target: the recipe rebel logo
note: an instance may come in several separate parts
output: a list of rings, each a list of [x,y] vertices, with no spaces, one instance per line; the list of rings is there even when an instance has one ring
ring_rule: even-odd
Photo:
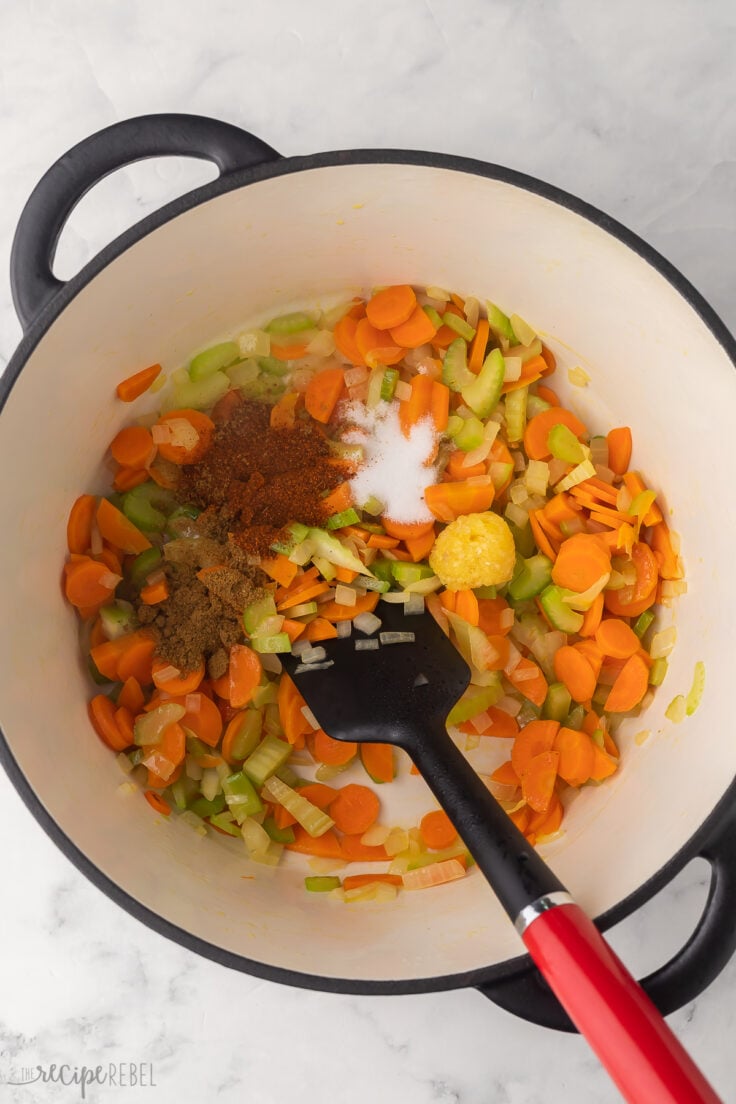
[[[81,1100],[87,1100],[87,1090],[92,1087],[103,1086],[111,1088],[156,1088],[153,1064],[140,1062],[117,1062],[97,1065],[93,1067],[85,1065],[78,1066],[67,1063],[38,1064],[31,1066],[23,1066],[11,1072],[4,1082],[0,1078],[0,1084],[19,1086],[28,1086],[34,1084],[62,1085],[77,1088]]]

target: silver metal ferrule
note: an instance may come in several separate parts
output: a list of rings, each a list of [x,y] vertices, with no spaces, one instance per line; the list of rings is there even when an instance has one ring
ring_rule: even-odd
[[[570,894],[564,891],[557,891],[538,898],[523,908],[517,916],[514,922],[515,930],[522,936],[530,924],[545,912],[561,905],[574,904],[573,899]]]

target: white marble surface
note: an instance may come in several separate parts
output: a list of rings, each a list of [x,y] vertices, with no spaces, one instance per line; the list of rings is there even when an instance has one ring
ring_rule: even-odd
[[[0,272],[7,273],[10,242],[25,197],[50,162],[84,135],[126,116],[164,109],[215,115],[250,128],[285,154],[358,146],[423,148],[465,154],[526,170],[576,192],[622,219],[675,261],[735,329],[736,183],[736,17],[730,0],[625,0],[614,6],[577,1],[379,0],[365,6],[338,0],[157,0],[4,0],[0,7]],[[0,779],[0,837],[3,841],[3,909],[0,930],[0,1084],[23,1066],[53,1063],[154,1062],[155,1088],[88,1090],[88,1100],[121,1103],[143,1099],[294,1104],[310,1101],[490,1104],[606,1104],[619,1098],[580,1039],[557,1036],[515,1020],[470,991],[397,998],[362,998],[302,992],[251,979],[199,959],[141,926],[92,887],[49,842],[3,775]],[[125,225],[210,174],[203,165],[167,161],[116,174],[82,203],[61,243],[57,272],[67,276]],[[688,935],[704,902],[707,868],[697,862],[641,913],[614,932],[614,943],[634,970],[649,970],[666,959]],[[736,961],[702,997],[671,1018],[673,1026],[727,1101],[735,1098]],[[20,334],[5,274],[0,281],[0,367],[8,361]],[[16,1089],[2,1085],[0,1099],[31,1104],[80,1099],[77,1089],[46,1085]]]

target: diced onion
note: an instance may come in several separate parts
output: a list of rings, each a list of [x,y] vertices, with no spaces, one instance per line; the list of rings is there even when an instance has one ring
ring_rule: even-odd
[[[410,838],[408,832],[404,828],[394,827],[384,842],[384,847],[389,857],[393,857],[407,850],[410,844]]]
[[[663,598],[670,598],[682,595],[687,593],[687,583],[683,580],[664,580],[661,585],[661,594]]]
[[[138,791],[138,787],[131,781],[123,781],[117,788],[117,792],[123,796],[130,796]]]
[[[116,761],[121,770],[126,774],[130,774],[133,769],[133,765],[129,757],[125,753],[121,752],[116,757]]]
[[[264,653],[259,656],[263,670],[269,673],[278,674],[282,674],[283,666],[277,654],[272,654]]]
[[[207,828],[202,818],[190,810],[183,810],[178,817],[178,821],[186,825],[195,831],[201,837],[207,837]]]
[[[374,638],[372,639],[355,639],[354,646],[356,651],[373,650],[378,650],[380,646],[379,641]]]
[[[314,714],[309,707],[307,704],[301,707],[301,713],[307,722],[313,730],[317,730],[321,727]]]
[[[519,528],[524,528],[528,523],[528,512],[512,502],[508,502],[504,512],[506,517]]]
[[[344,620],[337,623],[335,627],[336,629],[338,638],[346,638],[351,636],[352,632],[352,622],[349,620]]]
[[[411,871],[407,871],[402,877],[404,889],[422,889],[431,887],[464,877],[466,872],[465,868],[458,859],[449,859],[444,861],[427,865]]]
[[[609,452],[607,438],[602,436],[594,436],[591,440],[590,445],[591,455],[591,459],[594,465],[599,465],[608,466]]]
[[[412,593],[405,605],[404,612],[406,616],[420,615],[424,613],[425,607],[424,597],[420,594],[416,594]]]
[[[390,836],[392,829],[385,825],[375,824],[360,837],[360,843],[366,846],[382,846]]]
[[[520,663],[522,657],[520,652],[513,643],[509,642],[509,657],[504,669],[504,673],[508,676],[514,672]]]
[[[317,333],[307,344],[307,353],[311,355],[329,357],[335,352],[335,342],[333,334],[329,329],[324,329]]]
[[[430,298],[445,303],[451,299],[450,293],[441,287],[433,285],[426,287],[426,295]]]
[[[546,495],[549,479],[549,465],[544,461],[534,460],[530,460],[526,470],[525,477],[526,488],[531,494]]]
[[[488,486],[492,484],[492,480],[490,475],[478,475],[469,477],[466,481],[469,486]]]
[[[504,382],[516,382],[520,378],[522,371],[522,357],[504,357]]]
[[[480,736],[476,734],[466,734],[465,741],[465,751],[471,751],[476,749],[480,744]]]
[[[110,571],[107,571],[99,576],[99,582],[101,586],[114,590],[118,583],[122,580],[123,577]]]
[[[511,484],[508,491],[509,497],[512,503],[518,506],[522,506],[523,504],[527,503],[529,498],[528,489],[525,481],[521,480],[517,480]]]
[[[685,719],[686,713],[686,698],[681,694],[675,697],[670,703],[665,711],[665,716],[674,723],[680,723]]]
[[[512,456],[514,471],[519,472],[524,471],[526,467],[526,459],[524,453],[519,450],[512,452]]]
[[[335,603],[351,607],[355,606],[357,598],[356,592],[354,588],[342,584],[338,584],[335,589]]]
[[[309,650],[302,652],[301,657],[302,663],[310,665],[312,664],[321,662],[327,658],[327,654],[325,648],[321,646],[316,647],[312,646]]]
[[[468,323],[472,328],[477,328],[477,324],[480,316],[480,304],[478,299],[472,296],[468,296],[465,300],[464,306],[465,316]]]
[[[151,433],[154,444],[158,445],[170,442],[172,434],[171,427],[169,422],[158,424],[154,424],[151,428]]]
[[[608,584],[611,576],[610,572],[600,576],[598,580],[583,592],[563,595],[562,601],[573,609],[579,611],[584,612],[590,609],[598,596],[605,588]]]
[[[593,460],[597,477],[608,484],[613,484],[616,474],[611,469],[604,465],[597,463]]]
[[[504,629],[509,629],[514,625],[515,616],[513,608],[509,607],[501,611],[499,618],[499,626]]]
[[[491,439],[484,439],[481,445],[472,450],[467,452],[461,464],[461,468],[467,468],[472,467],[476,464],[480,463],[486,459],[491,451],[493,442]]]
[[[399,402],[408,401],[411,397],[412,393],[412,389],[409,383],[399,380],[396,385],[395,390],[395,397]]]
[[[201,713],[202,693],[188,693],[185,698],[185,706],[187,713],[196,714]]]
[[[291,651],[294,656],[300,657],[305,651],[309,651],[313,646],[310,641],[302,640],[298,640],[293,643]]]
[[[415,642],[415,632],[386,631],[379,634],[380,643],[383,645],[410,643]]]
[[[616,504],[616,509],[621,512],[627,513],[633,499],[632,495],[628,488],[623,484],[618,490]]]
[[[200,439],[200,435],[194,426],[186,418],[174,418],[167,421],[171,432],[169,440],[170,444],[174,446],[181,447],[188,451],[193,450],[198,444]]]
[[[586,387],[590,381],[590,376],[581,367],[578,366],[568,369],[567,374],[569,382],[575,386],[582,387]]]
[[[344,860],[322,857],[315,857],[308,860],[308,867],[316,874],[330,874],[337,870],[343,869],[348,864]]]
[[[649,650],[652,659],[664,658],[672,652],[676,641],[677,631],[675,625],[654,634],[652,638]]]
[[[368,635],[372,635],[381,627],[382,623],[381,619],[369,612],[363,612],[354,618],[353,623],[358,630]]]
[[[511,696],[505,695],[497,702],[495,707],[501,710],[514,718],[518,715],[521,710],[522,706],[521,702]]]
[[[264,618],[262,622],[258,625],[258,636],[269,636],[278,634],[282,629],[284,619],[284,615],[275,615]]]

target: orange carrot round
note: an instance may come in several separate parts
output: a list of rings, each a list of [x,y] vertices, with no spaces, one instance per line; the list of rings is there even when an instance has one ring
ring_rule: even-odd
[[[416,539],[423,536],[430,531],[434,529],[434,521],[415,523],[404,523],[396,522],[389,518],[384,516],[381,520],[383,527],[388,535],[400,540]]]
[[[553,750],[542,752],[532,758],[521,777],[522,794],[529,807],[536,812],[546,812],[554,795],[554,788],[558,770],[559,758],[559,753]]]
[[[366,314],[372,326],[380,330],[387,330],[407,322],[414,312],[416,305],[416,296],[413,288],[408,284],[387,287],[373,295],[366,305]]]
[[[552,720],[535,720],[530,722],[519,732],[514,741],[511,753],[511,763],[516,774],[520,779],[533,758],[542,752],[551,750],[559,727],[559,722]]]
[[[145,699],[143,692],[137,680],[133,677],[129,677],[124,683],[118,695],[118,706],[127,708],[134,716],[141,712]]]
[[[562,407],[552,407],[548,410],[544,410],[529,420],[524,433],[524,447],[529,459],[546,460],[552,455],[548,445],[548,437],[550,430],[559,424],[565,425],[579,438],[587,436],[587,430],[583,423],[570,411]]]
[[[183,672],[170,678],[160,678],[161,674],[169,670],[172,666],[167,661],[158,658],[153,661],[152,668],[152,675],[154,686],[172,695],[185,695],[196,691],[205,675],[205,667],[203,659],[198,667],[188,672]]]
[[[124,467],[138,469],[147,467],[154,457],[156,449],[150,431],[142,426],[129,426],[120,430],[111,443],[110,450],[117,463]]]
[[[149,389],[161,372],[161,364],[154,364],[122,380],[117,386],[116,391],[118,398],[125,402],[132,402]]]
[[[561,546],[552,570],[553,581],[559,586],[579,592],[585,591],[611,570],[610,552],[595,534],[578,533],[565,540]]]
[[[366,832],[377,820],[380,808],[380,802],[374,791],[366,786],[351,783],[341,788],[331,803],[329,809],[330,815],[338,829],[346,834],[357,835]]]
[[[489,337],[489,323],[487,318],[479,318],[476,329],[476,334],[471,343],[468,360],[468,366],[471,371],[475,373],[479,373],[484,361]]]
[[[585,656],[571,646],[563,646],[555,653],[554,660],[555,675],[558,680],[564,683],[574,701],[579,702],[589,701],[595,691],[596,683],[595,673]]]
[[[631,458],[632,448],[632,436],[630,428],[626,426],[612,429],[607,435],[608,453],[608,467],[618,475],[623,475],[628,469]]]
[[[626,662],[615,681],[606,700],[605,709],[609,712],[627,712],[637,706],[644,696],[648,687],[649,671],[648,666],[640,655],[632,655]]]
[[[70,554],[83,554],[87,552],[91,543],[91,530],[97,504],[96,496],[84,494],[77,498],[71,509],[67,524],[67,542]]]
[[[159,454],[164,458],[178,465],[192,464],[199,460],[206,452],[210,446],[215,427],[214,423],[208,416],[201,412],[193,409],[186,408],[167,412],[160,417],[157,424],[161,425],[173,421],[186,421],[196,433],[198,438],[196,443],[189,445],[173,444],[169,442],[163,442],[158,445]]]
[[[428,848],[439,850],[449,847],[454,843],[458,836],[457,830],[444,810],[438,809],[425,814],[420,821],[419,828],[423,841]]]
[[[561,778],[570,785],[577,787],[588,781],[592,773],[594,764],[594,745],[589,735],[585,732],[562,726],[559,730],[555,739],[554,748],[559,754],[558,772]]]
[[[508,603],[502,596],[492,599],[478,599],[479,615],[478,626],[488,635],[507,635],[513,626],[513,617],[509,618],[507,611],[511,608]]]
[[[91,606],[105,601],[111,597],[115,588],[115,583],[111,583],[112,574],[107,565],[87,558],[83,562],[71,564],[71,569],[67,572],[65,582],[65,592],[68,602],[77,607]]]
[[[238,644],[231,646],[229,666],[230,692],[229,699],[232,706],[239,709],[245,706],[252,698],[260,682],[262,674],[262,666],[261,661],[257,653],[247,646]]]
[[[401,875],[394,875],[386,873],[365,873],[367,874],[349,875],[343,879],[342,886],[343,890],[348,890],[361,888],[367,885],[378,883],[392,885],[401,886],[403,881]]]
[[[338,367],[324,369],[315,374],[309,382],[305,395],[305,408],[316,421],[325,424],[329,422],[336,404],[344,388],[344,370]]]
[[[327,734],[320,728],[315,732],[312,746],[315,759],[322,763],[335,766],[342,765],[350,761],[357,754],[357,743],[350,741],[335,740]]]
[[[383,743],[365,742],[360,745],[360,757],[366,771],[375,783],[387,783],[393,780],[395,772],[394,750],[392,745]]]
[[[605,608],[617,617],[637,617],[654,603],[656,596],[658,573],[658,564],[650,547],[645,542],[634,542],[631,553],[631,559],[638,575],[635,584],[626,586],[618,590],[605,591]]]
[[[89,717],[96,732],[106,745],[113,750],[120,752],[129,747],[131,742],[125,732],[121,730],[116,721],[115,716],[117,709],[114,703],[105,694],[98,694],[90,702],[88,707]]]
[[[374,326],[367,317],[358,322],[355,333],[355,340],[364,363],[368,362],[369,358],[378,363],[386,365],[396,364],[403,358],[405,350],[395,344],[389,333]]]
[[[630,627],[622,620],[615,618],[607,618],[602,620],[595,634],[595,639],[603,654],[615,658],[627,659],[638,651],[640,644],[639,639]]]
[[[365,361],[356,341],[356,332],[358,321],[350,314],[346,314],[336,325],[333,332],[335,343],[340,352],[355,366],[364,365]]]
[[[137,554],[151,547],[151,543],[139,529],[119,510],[104,497],[99,502],[96,516],[98,528],[103,538],[116,548],[128,554]]]
[[[168,817],[171,813],[171,808],[161,795],[151,790],[145,790],[144,795],[146,800],[155,812]]]
[[[431,341],[435,336],[437,329],[423,308],[417,305],[407,320],[399,325],[390,328],[391,338],[397,346],[407,348],[416,348]]]
[[[431,485],[425,488],[424,497],[428,508],[437,519],[444,522],[449,522],[464,514],[483,512],[491,507],[494,496],[494,488],[492,484],[482,485],[471,484],[467,482],[458,482],[454,483],[440,483]]]

